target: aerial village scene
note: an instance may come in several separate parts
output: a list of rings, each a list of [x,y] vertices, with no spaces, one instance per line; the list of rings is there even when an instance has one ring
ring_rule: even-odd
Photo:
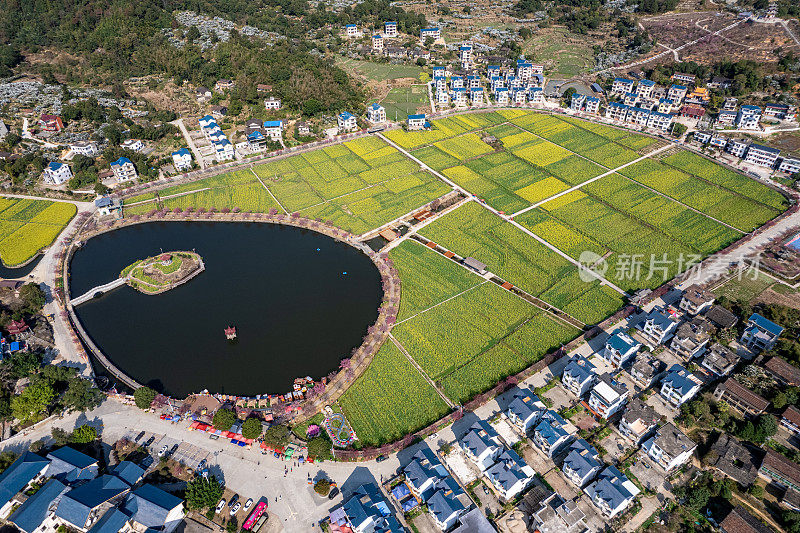
[[[800,4],[791,0],[436,0],[226,0],[53,0],[47,3],[0,0],[0,476],[0,527],[9,533],[271,533],[275,532],[386,533],[800,532]]]

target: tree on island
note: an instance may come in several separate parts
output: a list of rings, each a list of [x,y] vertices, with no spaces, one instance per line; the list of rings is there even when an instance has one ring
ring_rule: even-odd
[[[217,410],[213,417],[212,422],[213,426],[217,429],[225,431],[228,431],[237,420],[237,416],[233,411],[226,409],[221,409]]]
[[[185,496],[187,509],[195,509],[214,508],[217,504],[222,496],[224,491],[224,487],[217,480],[215,476],[212,475],[207,478],[197,476],[187,484]]]
[[[144,386],[137,389],[134,393],[134,398],[136,406],[142,409],[149,409],[156,396],[156,391],[149,387]]]
[[[288,427],[284,425],[273,425],[264,432],[263,441],[268,445],[274,448],[284,447],[288,443],[289,435]]]
[[[244,438],[249,439],[257,439],[261,435],[262,431],[262,425],[260,420],[256,418],[249,418],[244,421],[242,428],[242,434]]]

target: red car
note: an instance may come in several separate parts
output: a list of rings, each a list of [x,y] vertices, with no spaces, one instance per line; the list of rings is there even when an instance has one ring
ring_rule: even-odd
[[[160,417],[161,420],[165,420],[167,416],[166,414],[161,414]]]

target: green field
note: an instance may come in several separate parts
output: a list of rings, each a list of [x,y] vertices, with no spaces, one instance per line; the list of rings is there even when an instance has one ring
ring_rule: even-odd
[[[418,113],[418,108],[422,108],[419,112],[430,113],[430,107],[427,86],[423,85],[415,85],[410,87],[400,87],[390,89],[389,93],[380,103],[385,107],[387,119],[394,121],[403,121],[408,115]]]
[[[570,78],[587,71],[595,65],[594,54],[591,42],[586,40],[585,36],[571,34],[567,29],[554,27],[537,31],[534,35],[523,43],[522,47],[525,54],[535,62],[544,62],[547,66],[547,74],[552,77]]]
[[[77,212],[76,206],[71,203],[24,199],[0,198],[0,258],[5,265],[9,266],[20,265],[34,257],[41,249],[50,245],[58,236]]]
[[[422,67],[411,65],[380,63],[359,60],[348,58],[336,57],[336,64],[345,70],[365,77],[370,80],[381,81],[389,79],[414,78],[426,82],[429,76]]]

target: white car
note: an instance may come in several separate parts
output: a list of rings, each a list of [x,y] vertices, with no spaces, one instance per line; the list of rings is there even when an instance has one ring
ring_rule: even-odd
[[[220,513],[223,510],[227,503],[225,499],[221,499],[216,508],[216,513]]]
[[[161,457],[165,456],[168,450],[168,445],[165,444],[160,450],[158,453],[158,456]]]
[[[253,499],[251,498],[249,498],[245,503],[244,507],[244,511],[246,511],[251,507],[253,503]]]
[[[239,502],[237,502],[230,510],[230,515],[233,516],[238,512],[241,507],[241,503]]]

